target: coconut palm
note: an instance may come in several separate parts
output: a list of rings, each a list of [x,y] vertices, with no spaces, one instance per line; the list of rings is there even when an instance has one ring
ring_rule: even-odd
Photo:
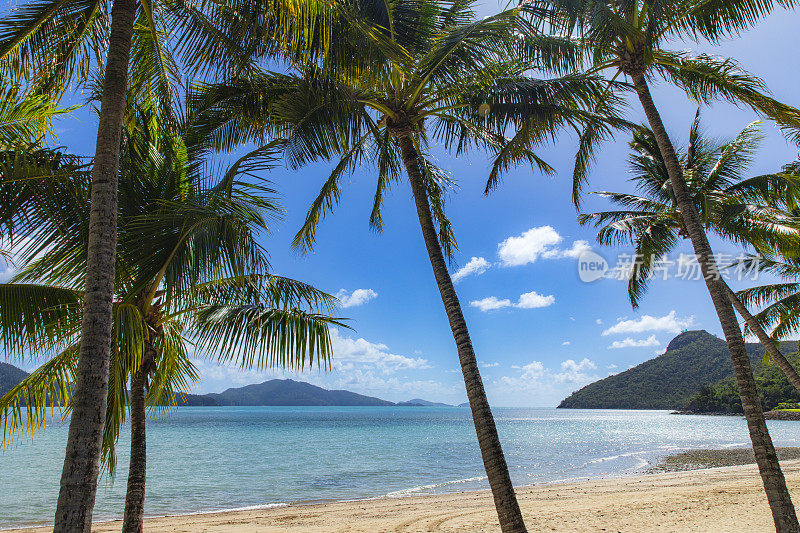
[[[85,86],[95,68],[103,69],[100,93],[101,104],[93,169],[93,197],[90,212],[92,238],[88,240],[88,258],[84,305],[82,337],[69,434],[54,527],[54,532],[90,531],[101,449],[112,330],[119,152],[128,87],[149,87],[159,94],[163,110],[170,110],[178,64],[190,66],[192,72],[245,71],[253,58],[283,50],[299,55],[310,49],[322,50],[331,38],[317,22],[326,20],[324,3],[314,0],[197,2],[178,0],[113,0],[31,0],[12,9],[0,22],[0,74],[18,82],[28,83],[38,94],[60,94],[68,89]],[[172,51],[180,51],[179,61],[174,61]]]
[[[795,218],[785,211],[787,200],[797,199],[800,186],[797,176],[786,173],[770,174],[747,178],[746,173],[761,139],[757,122],[748,125],[731,142],[719,143],[704,136],[700,127],[700,113],[699,109],[690,130],[688,147],[678,154],[690,194],[704,227],[725,240],[764,252],[777,249],[792,250],[800,244]],[[630,145],[634,152],[630,160],[633,182],[641,195],[607,192],[595,193],[619,205],[622,209],[581,215],[578,222],[600,228],[597,238],[601,244],[631,243],[635,248],[636,263],[629,276],[628,293],[632,306],[637,307],[649,281],[665,256],[676,247],[682,238],[688,238],[680,212],[677,207],[663,159],[651,131],[644,129],[634,134]],[[800,390],[800,376],[748,310],[726,285],[726,290],[733,305],[796,389]]]
[[[0,85],[0,150],[6,151],[17,148],[30,148],[51,133],[52,119],[57,116],[71,111],[73,109],[59,109],[50,97],[22,91],[20,87],[11,85]]]
[[[718,267],[674,149],[650,92],[649,79],[660,77],[683,90],[693,99],[704,103],[719,98],[745,105],[795,131],[800,122],[800,112],[769,97],[763,81],[743,71],[732,59],[670,51],[665,46],[669,39],[702,37],[714,41],[748,26],[773,7],[772,2],[757,2],[750,0],[735,0],[728,2],[710,2],[706,0],[624,0],[528,0],[527,4],[538,20],[565,41],[575,41],[583,46],[592,72],[610,71],[614,80],[621,74],[630,79],[663,158],[685,229],[691,241],[728,345],[757,462],[777,530],[797,532],[800,526],[764,420],[743,338],[725,284],[720,281]],[[593,148],[607,135],[590,125],[581,136],[581,149],[575,165],[573,198],[577,206],[580,200],[580,189],[585,182]]]
[[[26,195],[31,190],[23,185],[31,175],[43,176],[56,174],[58,164],[67,164],[68,157],[57,150],[47,147],[47,141],[52,140],[52,119],[72,109],[61,109],[47,97],[24,92],[18,87],[5,85],[0,87],[0,234],[9,246],[14,246],[14,224],[16,208],[25,202]],[[5,256],[10,250],[0,250]]]
[[[602,114],[590,112],[601,100],[606,88],[593,77],[574,75],[542,80],[531,76],[531,66],[571,60],[567,50],[563,57],[545,46],[549,38],[528,31],[516,8],[476,20],[472,1],[402,0],[388,4],[354,1],[340,4],[340,39],[319,64],[299,66],[287,74],[263,72],[218,85],[200,87],[194,97],[194,108],[211,123],[203,135],[216,148],[230,148],[231,131],[237,131],[239,141],[276,135],[286,139],[288,161],[294,166],[321,159],[337,162],[293,241],[300,250],[312,249],[320,221],[340,200],[340,179],[367,164],[375,165],[377,184],[369,224],[378,231],[383,227],[381,204],[390,187],[407,175],[424,241],[457,349],[481,453],[503,531],[525,531],[524,525],[478,368],[463,312],[448,271],[448,261],[457,246],[443,206],[451,179],[433,164],[430,151],[435,143],[458,155],[471,148],[488,149],[494,156],[489,180],[495,183],[506,168],[523,161],[549,173],[552,169],[529,146],[549,137],[562,126],[582,127],[585,121],[600,121]],[[505,137],[506,131],[514,130],[511,140]]]
[[[261,174],[271,167],[281,146],[278,141],[244,155],[221,172],[197,150],[185,144],[182,136],[163,128],[154,114],[140,116],[136,129],[124,139],[121,159],[119,233],[113,314],[109,390],[103,438],[103,460],[113,476],[115,465],[114,447],[128,409],[131,422],[131,452],[123,526],[124,532],[142,532],[146,465],[146,405],[159,410],[175,404],[176,397],[197,375],[187,350],[190,343],[199,351],[247,368],[282,367],[298,369],[316,362],[325,365],[331,353],[327,326],[339,323],[326,315],[336,299],[305,284],[269,274],[266,253],[255,240],[256,232],[268,229],[268,220],[281,211]],[[29,209],[42,209],[60,187],[67,189],[54,213],[55,223],[44,227],[20,215],[20,233],[29,242],[18,253],[29,264],[11,283],[0,285],[0,327],[6,352],[46,359],[42,365],[0,400],[0,411],[7,440],[25,428],[32,430],[44,427],[48,401],[70,411],[76,399],[72,388],[77,373],[86,253],[89,225],[83,214],[89,201],[90,177],[86,166],[75,168],[73,174],[42,190],[42,195],[28,204]]]
[[[800,282],[800,260],[794,255],[788,256],[753,254],[741,261],[739,267],[751,271],[771,274],[783,278],[784,282],[767,284],[739,291],[737,295],[743,304],[764,307],[755,317],[761,327],[772,327],[772,337],[776,339],[785,339],[796,333],[800,324]]]

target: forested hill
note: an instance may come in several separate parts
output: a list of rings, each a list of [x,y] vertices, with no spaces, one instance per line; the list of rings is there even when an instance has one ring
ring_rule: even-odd
[[[392,402],[343,390],[328,390],[304,382],[300,382],[289,379],[274,379],[258,384],[249,385],[238,388],[231,388],[221,393],[216,393],[201,395],[187,395],[185,399],[180,405],[199,406],[376,406],[385,406],[396,405]]]
[[[0,397],[2,396],[26,377],[28,376],[28,373],[19,368],[7,363],[0,362]]]
[[[199,395],[189,394],[177,398],[178,405],[183,406],[396,406],[431,407],[452,407],[446,404],[417,399],[396,403],[344,390],[329,390],[308,383],[285,379],[274,379],[262,383],[227,389],[223,392]],[[12,365],[0,361],[0,397],[30,374]]]
[[[726,342],[702,330],[683,332],[670,342],[665,353],[628,370],[590,384],[575,392],[560,403],[560,408],[658,409],[680,409],[685,406],[689,398],[705,384],[719,381],[734,375]],[[752,362],[760,364],[765,350],[757,343],[747,343],[747,349]],[[781,342],[781,350],[786,354],[797,351],[797,341]]]

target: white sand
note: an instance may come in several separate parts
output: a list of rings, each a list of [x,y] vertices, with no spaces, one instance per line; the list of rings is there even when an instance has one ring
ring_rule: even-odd
[[[747,532],[752,533],[773,531],[771,515],[755,465],[747,465],[694,471],[524,487],[517,491],[529,531],[598,532]],[[499,532],[491,496],[487,491],[456,494],[383,499],[313,505],[302,505],[251,511],[240,511],[146,519],[145,530],[149,532],[247,533],[256,532],[328,533],[343,532]],[[790,489],[800,510],[800,460],[782,462]],[[117,521],[97,524],[94,532],[118,532],[121,524]],[[23,530],[42,532],[49,528]]]

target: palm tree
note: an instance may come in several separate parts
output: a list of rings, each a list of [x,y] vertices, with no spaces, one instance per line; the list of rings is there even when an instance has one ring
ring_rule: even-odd
[[[761,311],[754,317],[762,327],[773,327],[772,337],[776,339],[784,339],[795,333],[800,325],[800,284],[797,280],[800,276],[800,261],[796,256],[756,255],[754,254],[742,260],[741,267],[760,272],[769,273],[784,279],[784,282],[769,284],[750,288],[738,292],[737,296],[744,304],[763,307]]]
[[[772,2],[687,0],[656,1],[652,0],[530,0],[527,4],[540,22],[567,41],[576,40],[583,46],[592,66],[590,72],[612,70],[614,80],[621,74],[630,79],[663,158],[684,227],[691,241],[728,345],[757,462],[777,531],[799,532],[800,527],[760,406],[750,363],[745,350],[744,340],[725,286],[719,279],[719,270],[676,154],[651,94],[648,79],[658,75],[685,91],[693,99],[704,103],[719,97],[738,104],[744,104],[790,128],[800,125],[800,112],[767,96],[763,82],[741,70],[733,60],[666,50],[663,45],[670,38],[703,37],[714,41],[748,26],[773,7]],[[574,200],[577,206],[593,149],[606,135],[590,125],[581,137],[581,147],[575,168]]]
[[[25,184],[31,175],[53,175],[58,172],[58,165],[66,163],[69,158],[55,149],[46,147],[46,141],[52,139],[52,119],[73,109],[59,109],[49,97],[24,92],[18,87],[3,84],[0,88],[0,236],[4,236],[10,246],[14,246],[15,241],[14,228],[15,216],[18,207],[26,202],[26,194],[31,190]],[[9,250],[0,250],[7,260],[11,258]]]
[[[70,112],[74,108],[66,109],[58,108],[51,98],[45,96],[22,91],[20,87],[4,84],[0,86],[0,150],[6,152],[20,148],[31,148],[40,143],[48,134],[52,134],[52,119],[62,114]]]
[[[318,159],[337,161],[335,167],[308,212],[304,224],[294,239],[295,246],[308,251],[314,246],[316,229],[326,213],[333,210],[340,197],[340,179],[364,164],[373,163],[377,171],[377,185],[369,224],[378,231],[383,227],[381,204],[391,185],[407,175],[426,249],[455,341],[483,461],[503,532],[526,530],[481,379],[467,325],[448,270],[448,260],[456,248],[453,230],[445,214],[444,201],[451,179],[433,164],[428,152],[435,141],[458,155],[471,148],[487,148],[495,155],[489,180],[495,184],[504,170],[522,160],[546,172],[553,170],[527,146],[549,137],[562,126],[583,127],[584,122],[601,120],[600,114],[592,113],[606,90],[594,77],[574,75],[542,80],[530,76],[531,65],[571,61],[567,52],[563,57],[542,45],[549,38],[529,32],[516,8],[482,19],[476,19],[471,1],[403,0],[389,4],[354,1],[340,5],[339,41],[318,64],[296,66],[297,73],[256,73],[221,84],[199,87],[194,97],[194,109],[210,123],[203,135],[216,148],[230,148],[231,131],[237,131],[239,141],[265,138],[271,134],[286,139],[289,163],[296,166]],[[516,133],[510,140],[504,136],[512,127]]]
[[[778,173],[746,178],[745,174],[761,139],[757,122],[750,124],[729,142],[717,143],[702,135],[699,109],[689,133],[689,144],[678,156],[693,201],[704,227],[726,240],[762,251],[778,249],[791,250],[798,245],[798,233],[795,227],[795,219],[779,206],[798,196],[800,185],[796,175]],[[663,158],[651,131],[643,129],[634,134],[630,145],[634,152],[629,162],[633,173],[631,180],[642,195],[607,192],[595,193],[621,206],[619,210],[579,215],[579,222],[599,227],[598,242],[608,244],[628,242],[635,247],[637,261],[630,273],[628,291],[632,305],[638,308],[639,301],[662,258],[675,248],[682,238],[688,237],[672,191]],[[733,305],[796,389],[800,392],[800,376],[755,318],[725,284],[726,292]]]
[[[142,532],[146,465],[146,405],[159,410],[175,404],[176,396],[198,375],[188,356],[187,343],[192,342],[199,350],[245,367],[275,367],[301,368],[315,363],[326,364],[331,353],[328,326],[339,322],[318,312],[332,309],[334,298],[305,284],[269,274],[266,253],[255,241],[255,232],[268,229],[268,218],[280,210],[261,176],[273,163],[281,145],[277,141],[244,155],[221,174],[193,148],[146,113],[139,118],[136,129],[124,140],[121,159],[119,236],[113,314],[109,390],[103,438],[103,461],[113,476],[115,465],[114,447],[128,408],[131,421],[131,452],[123,526],[125,532]],[[48,401],[68,411],[75,405],[72,387],[77,372],[84,271],[88,222],[83,215],[90,191],[87,167],[83,165],[56,185],[65,188],[54,224],[61,232],[22,222],[23,235],[37,244],[22,248],[21,255],[30,263],[11,283],[0,285],[0,328],[7,353],[51,355],[39,368],[0,399],[6,441],[17,432],[44,427]],[[38,199],[46,201],[58,187],[54,185]],[[29,209],[43,208],[32,200]]]
[[[86,85],[94,67],[102,68],[101,101],[92,182],[87,268],[81,342],[69,434],[54,527],[55,533],[90,530],[101,451],[111,344],[117,232],[117,187],[121,134],[126,104],[126,92],[129,87],[153,87],[159,94],[164,110],[170,109],[177,69],[170,51],[176,49],[182,53],[180,64],[192,66],[192,72],[246,71],[252,59],[284,49],[298,56],[311,49],[322,50],[331,39],[322,26],[314,25],[327,19],[325,4],[312,0],[289,0],[285,2],[232,0],[194,4],[180,0],[112,0],[32,0],[13,9],[0,22],[0,72],[14,81],[26,81],[38,94],[61,94],[70,87]]]

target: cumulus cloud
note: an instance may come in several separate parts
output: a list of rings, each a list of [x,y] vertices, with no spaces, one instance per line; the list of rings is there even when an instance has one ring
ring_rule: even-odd
[[[579,362],[570,359],[566,360],[561,363],[561,372],[554,375],[555,380],[560,383],[579,383],[595,379],[595,376],[589,374],[589,372],[597,369],[596,364],[587,358],[585,358]]]
[[[519,373],[515,376],[503,376],[495,384],[518,389],[534,389],[548,386],[570,384],[584,384],[598,379],[594,372],[597,368],[596,364],[587,358],[577,362],[571,358],[561,362],[559,370],[555,371],[545,367],[541,361],[535,361],[522,366],[513,366]]]
[[[554,228],[550,226],[542,226],[533,228],[516,237],[509,237],[498,245],[498,254],[500,258],[505,266],[521,266],[526,264],[535,262],[541,255],[562,241],[562,238]]]
[[[371,289],[357,289],[349,293],[346,289],[341,289],[336,293],[336,297],[341,301],[341,306],[344,308],[354,307],[362,305],[378,297],[377,292]]]
[[[430,361],[420,357],[410,357],[391,353],[386,345],[381,343],[374,343],[361,338],[356,339],[342,336],[338,329],[333,328],[331,332],[331,338],[334,360],[341,363],[352,363],[369,366],[383,373],[391,373],[402,370],[415,370],[431,368]]]
[[[520,296],[517,303],[513,303],[510,299],[500,299],[494,296],[487,297],[479,300],[470,301],[470,306],[479,308],[481,311],[486,312],[503,308],[514,307],[522,309],[530,309],[546,307],[555,303],[555,297],[552,295],[544,295],[538,294],[535,290],[521,295]]]
[[[607,349],[619,349],[626,348],[645,347],[660,346],[661,343],[658,341],[655,335],[652,335],[646,339],[635,340],[630,337],[628,337],[620,341],[614,341]]]
[[[535,262],[540,257],[546,259],[577,258],[583,252],[592,249],[587,241],[580,240],[576,241],[568,248],[561,248],[557,246],[563,241],[563,237],[550,225],[532,228],[518,236],[509,237],[498,245],[498,254],[504,266],[520,266]]]
[[[566,346],[571,344],[570,341],[564,341],[563,343],[562,341],[562,346]]]
[[[458,270],[451,276],[454,283],[457,283],[466,277],[473,275],[481,275],[492,265],[483,257],[472,257],[470,261]]]
[[[14,264],[10,263],[4,263],[4,260],[0,258],[0,283],[7,283],[17,274],[19,270]]]
[[[521,295],[517,304],[516,307],[527,309],[546,307],[551,305],[555,302],[555,298],[552,294],[547,296],[541,295],[534,291],[529,292]]]
[[[329,389],[345,389],[394,401],[405,400],[415,397],[429,397],[445,401],[456,401],[463,393],[463,385],[457,380],[455,384],[411,377],[414,373],[433,367],[429,361],[420,357],[412,357],[392,353],[385,344],[345,336],[340,329],[332,328],[331,335],[333,352],[331,372],[321,372],[317,366],[300,371],[273,369],[263,371],[242,369],[232,365],[220,364],[212,360],[191,358],[200,371],[201,382],[193,388],[195,393],[218,392],[226,389],[278,378],[283,379],[287,378],[304,381]]]
[[[674,309],[670,313],[662,317],[656,317],[648,315],[644,315],[638,319],[620,320],[614,325],[602,332],[603,335],[640,333],[650,331],[664,331],[674,333],[679,333],[689,327],[694,323],[694,317],[678,318]]]
[[[499,366],[501,364],[498,362],[491,362],[493,363],[485,362],[480,362],[479,365],[483,368],[491,368]]]
[[[500,309],[513,306],[512,302],[508,299],[498,299],[495,295],[478,300],[470,301],[470,306],[479,308],[483,312]]]
[[[583,253],[592,249],[588,241],[582,240],[574,241],[571,247],[567,249],[550,249],[545,251],[542,255],[543,258],[550,259],[572,258],[577,259]]]

